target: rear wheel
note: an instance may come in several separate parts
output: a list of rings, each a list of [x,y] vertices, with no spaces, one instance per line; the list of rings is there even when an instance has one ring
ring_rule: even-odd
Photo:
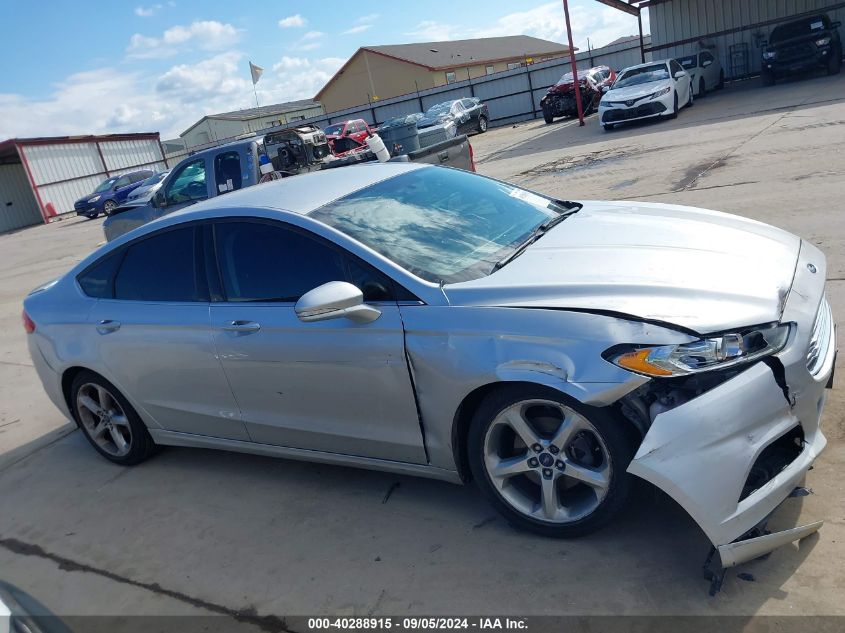
[[[486,117],[482,115],[479,117],[477,129],[478,133],[483,133],[487,131],[488,127],[488,122]]]
[[[761,73],[761,78],[763,86],[772,86],[776,83],[775,77],[773,72],[769,71],[765,71]]]
[[[706,86],[704,78],[700,78],[699,83],[698,98],[702,98],[706,93]]]
[[[155,450],[156,446],[149,434],[146,427],[134,409],[116,387],[99,375],[89,371],[82,371],[75,377],[71,389],[71,401],[74,415],[87,439],[99,453],[112,462],[122,465],[134,465],[148,458]]]
[[[529,385],[513,385],[504,387],[487,397],[477,411],[471,424],[468,440],[469,460],[475,481],[497,510],[513,525],[542,535],[556,537],[574,537],[593,532],[614,518],[623,507],[631,487],[631,477],[626,471],[634,452],[624,433],[621,423],[604,411],[585,406],[549,388]]]
[[[725,82],[725,78],[724,71],[720,69],[719,81],[717,85],[717,89],[720,90],[725,87],[724,86]]]
[[[688,99],[686,105],[688,107],[692,107],[693,105],[694,98],[693,93],[693,88],[692,81],[690,81],[688,89]]]

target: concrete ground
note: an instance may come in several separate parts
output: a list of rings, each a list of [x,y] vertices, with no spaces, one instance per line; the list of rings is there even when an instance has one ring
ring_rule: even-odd
[[[139,467],[124,470],[101,459],[47,401],[29,360],[19,319],[20,301],[29,289],[66,270],[101,241],[100,221],[69,220],[0,236],[0,314],[7,325],[0,333],[0,577],[33,594],[59,614],[239,614],[265,630],[269,614],[705,614],[844,615],[845,499],[841,474],[845,464],[843,372],[829,398],[823,425],[830,444],[807,479],[815,495],[788,503],[774,519],[780,525],[823,518],[827,522],[819,534],[728,573],[723,592],[711,599],[700,571],[709,543],[694,523],[667,498],[644,485],[621,521],[594,536],[572,541],[556,541],[515,532],[471,488],[394,475],[203,450],[169,449]],[[766,90],[751,81],[705,97],[673,121],[636,125],[604,134],[593,116],[584,129],[566,120],[546,126],[541,120],[493,130],[472,139],[479,171],[567,199],[638,199],[703,206],[740,214],[780,226],[818,244],[828,256],[828,293],[841,327],[845,311],[845,220],[841,207],[845,168],[845,78],[789,82]],[[753,574],[753,581],[739,579],[737,572]]]

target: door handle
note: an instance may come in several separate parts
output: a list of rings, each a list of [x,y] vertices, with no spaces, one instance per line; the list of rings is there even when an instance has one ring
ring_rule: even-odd
[[[106,319],[100,321],[97,325],[97,331],[101,334],[105,334],[116,331],[121,327],[121,323],[117,321]]]
[[[260,330],[260,324],[256,322],[245,320],[233,320],[220,327],[224,331],[247,332],[255,332]]]

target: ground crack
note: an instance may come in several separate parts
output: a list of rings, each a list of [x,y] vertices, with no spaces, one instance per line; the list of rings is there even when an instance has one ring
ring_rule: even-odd
[[[63,571],[88,573],[100,576],[119,583],[141,588],[156,594],[165,596],[204,610],[229,617],[239,622],[254,625],[269,633],[293,633],[287,626],[284,618],[257,615],[253,608],[237,610],[190,596],[181,592],[165,588],[156,583],[148,583],[130,579],[106,570],[99,569],[86,564],[77,562],[57,554],[45,550],[40,546],[23,542],[13,538],[0,538],[0,546],[15,554],[40,558],[52,561]]]

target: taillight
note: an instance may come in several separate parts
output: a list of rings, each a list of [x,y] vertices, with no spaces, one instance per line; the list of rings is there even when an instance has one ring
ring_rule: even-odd
[[[471,143],[468,142],[470,159],[471,169],[472,172],[476,172],[476,167],[474,159],[474,152]]]
[[[27,334],[33,333],[36,329],[36,325],[34,322],[24,310],[22,313],[22,319],[24,328]]]

